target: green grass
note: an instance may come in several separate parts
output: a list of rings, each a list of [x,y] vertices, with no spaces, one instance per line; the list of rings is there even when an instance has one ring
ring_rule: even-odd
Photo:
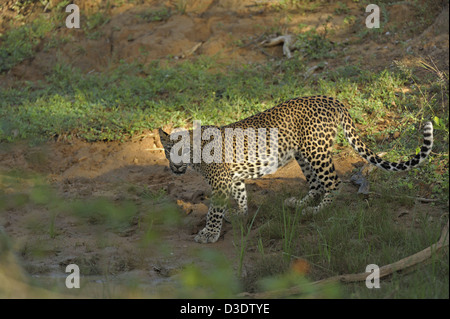
[[[158,9],[150,8],[143,11],[138,14],[138,17],[142,19],[147,22],[156,22],[163,21],[169,19],[171,15],[172,15],[171,10],[166,7],[162,7],[164,8]],[[180,10],[182,6],[182,5],[179,1],[177,4],[181,5]]]
[[[321,59],[331,57],[333,56],[332,50],[334,45],[326,37],[326,35],[320,35],[314,27],[306,31],[301,31],[308,25],[302,24],[298,26],[300,32],[297,37],[296,43],[296,47],[304,57],[308,57],[308,59]]]
[[[95,40],[99,39],[104,36],[104,33],[100,30],[99,29],[110,21],[110,17],[109,17],[103,12],[97,12],[82,18],[87,22],[83,23],[83,28],[86,34],[86,38],[93,40]]]
[[[260,255],[259,260],[248,274],[245,283],[246,288],[252,290],[267,279],[288,276],[289,263],[283,262],[279,264],[285,254],[285,243],[292,241],[290,251],[291,261],[295,263],[296,258],[305,259],[311,266],[311,271],[307,275],[308,280],[314,281],[338,275],[364,272],[368,264],[386,265],[416,253],[436,242],[439,238],[441,230],[447,219],[437,211],[428,213],[415,207],[413,201],[407,198],[401,198],[401,189],[395,195],[387,196],[388,186],[379,184],[383,195],[366,200],[353,194],[340,194],[333,206],[312,217],[295,217],[295,212],[288,210],[290,221],[286,227],[287,214],[279,209],[283,198],[288,198],[290,194],[277,194],[275,198],[271,197],[261,204],[262,210],[253,225],[254,232],[261,235],[249,238],[248,246],[260,252],[261,238],[264,243],[264,252]],[[381,280],[381,289],[368,290],[364,283],[343,285],[339,298],[448,298],[448,280],[449,276],[448,257],[448,247],[440,255],[433,256],[429,262],[418,266],[408,272],[398,273]],[[407,208],[411,221],[399,221],[396,214],[402,207]],[[289,232],[283,230],[292,228],[297,235],[293,240]],[[272,229],[282,229],[281,233],[267,231],[268,223]],[[395,177],[390,177],[390,184],[395,184]],[[279,261],[274,266],[274,259]]]
[[[243,118],[270,107],[281,101],[297,96],[323,94],[337,97],[348,104],[355,122],[370,126],[374,125],[389,112],[401,111],[403,117],[412,119],[403,123],[406,127],[439,114],[443,127],[448,127],[448,111],[439,110],[440,98],[428,101],[428,93],[423,91],[427,84],[423,86],[421,94],[417,89],[411,94],[398,94],[400,88],[408,86],[408,78],[400,72],[386,70],[378,73],[368,72],[354,66],[338,69],[322,79],[303,79],[304,62],[298,58],[264,65],[225,66],[217,64],[213,58],[203,58],[172,66],[159,61],[147,66],[123,63],[117,68],[103,73],[85,74],[65,64],[57,64],[52,73],[46,77],[46,83],[27,83],[21,87],[0,88],[0,117],[0,140],[12,141],[22,139],[65,137],[73,136],[92,141],[99,140],[118,140],[170,123],[176,126],[190,126],[193,120],[200,120],[205,124],[223,125]],[[349,72],[354,75],[350,78],[343,76]]]
[[[248,240],[250,233],[252,229],[253,223],[257,215],[259,210],[257,210],[248,224],[246,218],[238,218],[232,221],[234,233],[234,241],[237,252],[238,258],[238,265],[237,274],[238,278],[241,278],[243,274],[244,261],[247,250]]]
[[[34,54],[34,49],[42,40],[46,34],[55,28],[54,21],[41,18],[35,20],[30,24],[24,25],[18,28],[14,28],[2,36],[2,44],[0,47],[0,73],[9,70],[13,67],[26,59],[31,58]]]

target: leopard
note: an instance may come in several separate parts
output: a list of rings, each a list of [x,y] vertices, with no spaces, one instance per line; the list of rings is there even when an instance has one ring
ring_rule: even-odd
[[[343,130],[343,134],[351,147],[370,164],[386,171],[406,171],[419,165],[427,159],[433,147],[433,126],[431,122],[423,122],[423,143],[418,152],[407,161],[391,162],[383,159],[368,148],[357,134],[356,127],[347,107],[334,97],[318,95],[290,99],[264,111],[230,124],[222,126],[206,125],[201,127],[201,148],[205,149],[215,139],[215,148],[210,145],[206,153],[212,156],[208,161],[202,158],[196,162],[194,156],[193,143],[189,143],[188,147],[178,149],[178,155],[186,155],[188,160],[174,162],[171,156],[174,146],[181,139],[173,140],[170,135],[160,128],[159,134],[170,169],[176,175],[184,174],[189,166],[202,175],[211,187],[211,200],[206,217],[206,226],[198,232],[194,239],[197,243],[214,243],[219,239],[223,222],[248,215],[246,184],[245,180],[258,178],[273,173],[279,168],[294,160],[299,164],[310,190],[303,198],[289,197],[283,202],[286,207],[296,208],[302,214],[316,214],[332,203],[340,187],[341,183],[332,160],[332,148],[340,126]],[[258,146],[258,156],[250,156],[255,135],[262,136],[265,132],[265,137]],[[237,135],[227,139],[225,135],[227,130],[238,130],[250,132],[246,135]],[[192,129],[187,131],[189,135],[189,142],[193,142],[195,133]],[[237,208],[230,208],[229,202],[233,199]],[[238,150],[243,151],[243,155],[237,160]],[[231,154],[231,160],[224,160],[226,154]],[[267,130],[274,130],[272,134],[267,138]],[[216,129],[216,135],[206,133]],[[276,147],[270,148],[272,141]],[[310,205],[314,201],[318,205]]]

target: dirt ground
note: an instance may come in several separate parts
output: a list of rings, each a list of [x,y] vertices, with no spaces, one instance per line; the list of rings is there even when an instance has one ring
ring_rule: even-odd
[[[84,223],[69,214],[59,213],[54,220],[57,235],[53,238],[38,230],[50,224],[51,218],[45,208],[23,206],[8,210],[0,216],[0,227],[13,241],[14,250],[21,252],[20,263],[25,271],[40,283],[53,282],[65,278],[64,267],[71,263],[81,264],[92,288],[90,295],[100,297],[115,295],[119,289],[104,292],[108,280],[100,274],[106,269],[115,284],[132,278],[147,286],[150,293],[158,291],[186,264],[202,262],[194,252],[201,246],[193,241],[194,236],[204,225],[209,202],[209,187],[201,177],[192,171],[182,176],[173,176],[170,172],[155,130],[129,141],[88,143],[80,140],[52,142],[36,146],[26,144],[0,145],[0,172],[22,171],[36,173],[44,177],[59,196],[67,201],[103,197],[114,201],[133,200],[137,205],[141,217],[146,209],[158,211],[160,205],[148,207],[141,203],[139,193],[133,193],[133,188],[156,194],[160,189],[166,191],[177,208],[182,221],[176,226],[158,226],[165,249],[151,245],[144,250],[141,245],[145,232],[137,222],[128,228],[114,231],[95,223]],[[282,27],[282,31],[295,33],[298,24],[303,23],[319,28],[327,27],[336,31],[333,39],[346,45],[346,57],[327,60],[328,67],[332,68],[346,62],[364,61],[373,69],[382,69],[390,66],[395,59],[409,61],[420,56],[430,56],[443,70],[448,70],[448,7],[437,6],[434,22],[420,31],[407,23],[418,16],[411,6],[402,2],[388,6],[391,24],[383,40],[364,43],[356,40],[357,26],[350,28],[344,27],[344,16],[334,15],[337,2],[303,14],[292,11],[288,17],[270,7],[270,1],[265,5],[256,5],[255,1],[227,1],[197,0],[188,2],[183,15],[173,15],[162,21],[148,22],[139,18],[138,14],[150,8],[175,7],[175,1],[149,1],[141,5],[126,5],[108,8],[111,20],[101,28],[104,35],[96,40],[87,39],[82,31],[60,30],[73,40],[59,47],[63,54],[56,54],[56,49],[38,50],[35,58],[25,61],[0,77],[3,86],[22,81],[45,80],[45,76],[58,61],[63,60],[87,72],[106,70],[122,60],[131,62],[137,59],[144,64],[170,56],[173,63],[189,58],[190,50],[200,44],[194,55],[220,55],[223,59],[240,63],[262,62],[283,58],[281,47],[265,48],[258,46],[267,30],[267,26]],[[306,189],[305,179],[296,163],[291,163],[274,174],[258,180],[249,181],[248,190],[256,197],[288,187]],[[219,241],[209,246],[221,252],[231,260],[237,259],[231,224],[225,224]],[[335,161],[338,174],[346,181],[355,164],[363,161],[350,151],[344,151]],[[101,6],[101,1],[80,1],[80,9],[96,11]],[[1,13],[1,32],[6,28],[6,21],[10,14],[4,6]],[[27,289],[15,292],[25,297],[43,292]],[[12,296],[18,284],[10,276],[11,290]],[[344,1],[351,10],[357,8],[353,1]],[[347,186],[344,191],[357,192],[357,186]],[[26,252],[38,246],[40,253],[36,255]]]
[[[448,51],[448,8],[442,9],[445,2],[434,1],[434,5],[427,6],[428,13],[436,19],[428,24],[413,23],[422,17],[424,12],[417,12],[411,4],[400,2],[387,6],[389,21],[384,27],[382,37],[376,41],[370,40],[361,42],[359,38],[361,30],[365,28],[364,18],[350,28],[344,21],[347,15],[361,16],[361,12],[353,1],[343,1],[349,10],[348,14],[335,14],[340,5],[335,2],[323,4],[317,9],[304,9],[276,10],[275,1],[233,0],[199,0],[187,1],[183,14],[173,14],[169,18],[151,22],[150,13],[164,8],[176,12],[176,1],[143,1],[144,4],[127,4],[117,7],[113,5],[106,10],[102,1],[78,1],[81,12],[103,12],[111,19],[101,27],[98,38],[88,39],[83,29],[59,28],[58,35],[68,39],[56,48],[44,49],[42,42],[35,57],[25,61],[5,74],[0,75],[0,81],[7,85],[22,80],[34,81],[39,80],[45,81],[45,75],[49,73],[56,63],[68,63],[86,72],[100,72],[113,67],[122,61],[147,64],[157,59],[166,59],[175,63],[196,55],[216,56],[219,60],[232,61],[237,64],[263,62],[284,57],[281,46],[271,47],[264,47],[259,44],[273,34],[299,34],[299,24],[306,24],[310,28],[316,28],[318,32],[333,32],[332,38],[334,42],[345,46],[345,56],[327,60],[329,69],[343,64],[350,63],[363,62],[368,69],[378,70],[391,66],[395,59],[405,63],[411,62],[420,56],[433,58],[441,69],[448,69],[449,62]],[[15,15],[5,5],[0,12],[0,32],[4,31]],[[61,1],[54,0],[54,5]]]

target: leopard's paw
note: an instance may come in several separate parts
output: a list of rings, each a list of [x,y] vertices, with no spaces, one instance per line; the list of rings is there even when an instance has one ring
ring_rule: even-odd
[[[285,198],[284,205],[287,207],[292,208],[296,208],[298,206],[298,202],[299,202],[297,198],[293,197],[291,197],[286,199]]]
[[[216,233],[212,232],[211,231],[206,229],[206,227],[200,231],[196,236],[194,240],[198,243],[213,243],[217,241],[220,235],[220,232]]]
[[[301,212],[303,216],[304,215],[314,215],[318,213],[319,212],[319,208],[317,207],[307,207],[303,208]]]

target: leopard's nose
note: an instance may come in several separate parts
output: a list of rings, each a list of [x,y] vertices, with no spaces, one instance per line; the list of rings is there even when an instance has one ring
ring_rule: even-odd
[[[178,166],[180,167],[175,166],[173,170],[174,173],[177,174],[182,174],[186,171],[186,167],[184,166]]]

